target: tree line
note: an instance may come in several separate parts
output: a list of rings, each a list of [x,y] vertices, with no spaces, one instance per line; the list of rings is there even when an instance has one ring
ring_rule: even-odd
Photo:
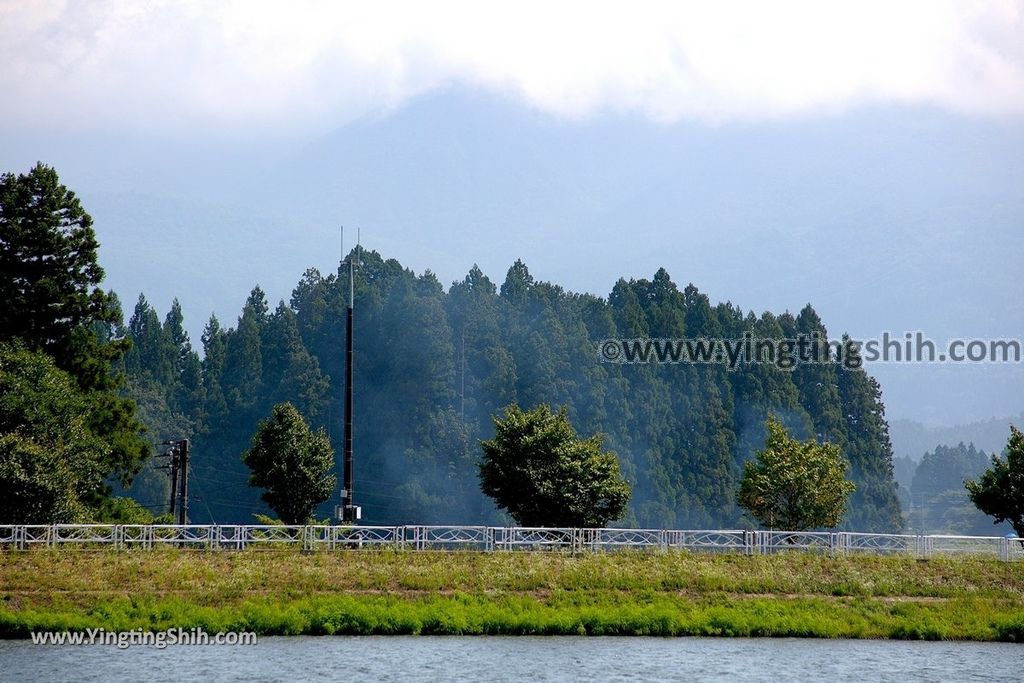
[[[356,343],[354,374],[357,497],[368,523],[498,522],[500,513],[478,488],[479,441],[494,437],[492,418],[511,404],[564,406],[573,425],[586,434],[601,433],[634,489],[623,523],[647,526],[710,527],[744,523],[734,495],[745,463],[764,442],[766,419],[774,414],[794,436],[835,443],[847,458],[856,487],[841,525],[852,529],[893,531],[902,525],[892,472],[892,457],[879,384],[862,369],[835,365],[802,365],[789,372],[764,363],[731,370],[711,365],[617,365],[599,362],[598,340],[643,337],[740,338],[746,330],[761,338],[785,339],[816,332],[825,340],[828,332],[810,304],[797,315],[746,312],[731,303],[712,304],[693,284],[679,288],[663,268],[648,279],[618,280],[608,298],[566,291],[556,284],[534,280],[525,264],[516,260],[499,287],[477,267],[446,289],[431,271],[419,275],[372,250],[361,254],[355,281]],[[247,449],[256,425],[280,402],[290,401],[314,427],[324,427],[336,450],[340,452],[344,317],[349,284],[347,269],[325,275],[310,268],[289,297],[271,309],[263,290],[255,286],[231,328],[211,315],[196,349],[183,330],[181,307],[175,302],[163,320],[141,295],[122,333],[133,343],[123,359],[128,394],[139,404],[140,414],[161,438],[191,434],[194,444],[193,517],[198,521],[245,521],[262,508],[239,454]],[[161,474],[152,471],[132,490],[148,504],[159,503]]]
[[[841,365],[800,365],[788,372],[765,362],[730,370],[718,365],[617,365],[600,362],[597,342],[611,338],[712,338],[829,336],[810,304],[796,315],[748,312],[729,302],[715,304],[692,284],[679,288],[662,268],[650,279],[620,279],[607,297],[570,292],[553,283],[535,280],[523,262],[513,262],[500,286],[476,267],[447,289],[430,270],[419,274],[371,250],[357,255],[355,389],[356,495],[368,523],[489,523],[502,521],[501,513],[478,485],[479,444],[495,437],[494,417],[510,406],[557,405],[581,434],[601,434],[601,446],[614,454],[632,493],[622,524],[667,527],[716,527],[748,523],[735,497],[744,465],[765,442],[767,417],[773,414],[794,438],[833,443],[845,457],[855,487],[841,525],[850,529],[890,531],[902,526],[880,385],[862,369]],[[167,477],[147,454],[164,439],[192,438],[191,516],[195,522],[246,522],[265,510],[243,458],[258,425],[279,403],[288,403],[339,452],[345,308],[349,285],[347,271],[304,273],[288,300],[272,307],[257,285],[230,327],[211,316],[195,345],[184,329],[184,313],[176,301],[163,317],[140,295],[126,323],[117,296],[98,287],[103,278],[90,218],[52,169],[41,164],[25,175],[5,174],[0,190],[3,358],[0,368],[0,434],[3,438],[0,479],[22,492],[34,490],[40,476],[73,465],[44,484],[57,500],[61,487],[75,489],[61,519],[109,518],[137,511],[108,509],[115,494],[129,492],[147,509],[160,513],[167,498]],[[321,506],[321,517],[331,513],[331,501]]]
[[[829,338],[810,304],[797,315],[747,312],[728,302],[715,305],[691,283],[680,291],[663,268],[650,280],[618,280],[607,300],[534,280],[521,260],[511,266],[500,288],[476,267],[446,290],[430,271],[418,275],[392,259],[359,252],[357,346],[355,377],[359,499],[369,521],[381,523],[499,523],[499,508],[521,523],[711,527],[752,524],[890,531],[902,527],[880,386],[857,363],[801,364],[789,372],[767,362],[727,370],[721,365],[613,365],[599,362],[597,345],[607,338]],[[232,328],[211,317],[194,349],[177,300],[162,320],[141,294],[126,325],[117,295],[104,289],[92,219],[51,168],[39,163],[26,174],[0,176],[0,523],[148,522],[164,507],[168,481],[149,454],[162,439],[193,439],[194,521],[245,522],[264,511],[256,494],[289,522],[302,522],[319,502],[329,511],[341,399],[343,321],[349,284],[344,268],[326,276],[311,268],[274,311],[257,285]],[[962,485],[978,510],[1024,534],[1024,434],[1012,427],[1005,453],[983,470],[984,454],[964,445],[926,455],[914,474],[913,490],[954,492]]]

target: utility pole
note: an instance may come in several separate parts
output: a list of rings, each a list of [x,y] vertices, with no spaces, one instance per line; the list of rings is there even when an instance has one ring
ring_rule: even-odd
[[[169,468],[170,474],[170,490],[169,513],[173,519],[175,515],[175,510],[177,494],[178,466],[178,460],[175,446],[169,450],[170,460]]]
[[[190,439],[163,441],[162,445],[171,446],[161,457],[170,457],[169,465],[160,468],[169,470],[170,486],[169,512],[173,519],[177,510],[177,524],[182,525],[187,524],[188,506],[188,472],[190,444]]]
[[[461,347],[460,354],[461,358],[460,379],[461,384],[460,391],[460,418],[464,419],[465,397],[465,374],[466,370],[465,353],[465,328],[463,324],[461,332]]]
[[[179,471],[181,480],[180,495],[179,518],[179,524],[183,525],[187,524],[188,514],[188,480],[190,445],[190,439],[183,439],[178,442],[178,452],[180,460],[179,467]]]

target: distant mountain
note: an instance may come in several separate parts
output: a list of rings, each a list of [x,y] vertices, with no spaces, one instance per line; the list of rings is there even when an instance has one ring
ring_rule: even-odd
[[[296,140],[150,140],[109,134],[71,144],[66,140],[16,140],[0,131],[0,169],[25,170],[38,159],[52,163],[94,216],[109,284],[129,303],[142,291],[163,311],[179,296],[194,340],[211,309],[228,322],[258,281],[272,304],[289,297],[295,275],[311,264],[328,273],[338,266],[340,225],[362,228],[363,243],[420,272],[431,267],[444,285],[461,278],[476,261],[485,272],[500,273],[517,257],[526,260],[537,275],[576,291],[607,296],[618,277],[646,277],[660,267],[751,309],[796,312],[811,300],[824,319],[844,321],[834,332],[860,338],[920,329],[935,338],[1021,336],[1024,308],[1018,305],[1019,264],[1013,255],[1024,252],[1024,124],[1018,121],[979,121],[923,108],[860,109],[841,115],[758,123],[668,125],[611,113],[575,121],[558,120],[501,97],[454,89],[422,97],[396,110]],[[1024,410],[1020,393],[1024,364],[1009,366],[873,366],[892,416],[944,423]]]
[[[937,446],[954,446],[960,443],[973,444],[978,450],[999,454],[1005,448],[1010,432],[1009,428],[1011,424],[1020,428],[1024,427],[1024,412],[1015,417],[1005,418],[996,418],[959,425],[942,427],[929,427],[911,420],[889,420],[889,430],[893,448],[894,457],[909,457],[917,462],[925,453],[935,451]]]

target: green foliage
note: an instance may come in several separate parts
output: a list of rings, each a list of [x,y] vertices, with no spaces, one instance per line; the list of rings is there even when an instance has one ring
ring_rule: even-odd
[[[961,640],[1021,642],[1024,632],[1020,616],[1003,602],[974,599],[935,603],[892,604],[870,599],[849,603],[819,597],[790,599],[756,598],[725,602],[719,598],[672,595],[558,594],[547,598],[531,595],[488,596],[455,594],[418,596],[340,595],[309,597],[251,598],[238,603],[214,607],[199,606],[180,598],[166,597],[150,600],[132,600],[122,597],[93,600],[90,609],[64,605],[17,611],[0,606],[0,638],[26,638],[33,631],[84,631],[101,628],[110,631],[202,628],[208,632],[253,632],[261,636],[324,635],[424,635],[738,637],[854,638],[912,640]]]
[[[119,378],[111,366],[131,345],[114,333],[122,318],[117,297],[98,288],[104,274],[98,263],[98,245],[90,218],[74,194],[61,184],[55,170],[40,163],[24,175],[0,175],[0,341],[17,341],[33,351],[44,352],[54,359],[56,366],[71,375],[89,405],[83,411],[87,418],[86,428],[106,443],[100,468],[104,476],[115,475],[127,483],[150,451],[140,436],[143,427],[134,416],[134,404],[118,395]]]
[[[193,437],[201,430],[203,392],[201,362],[183,328],[183,315],[176,299],[163,324],[144,296],[140,295],[125,331],[132,346],[120,362],[127,376],[124,391],[135,402],[137,417],[147,426],[149,443],[155,448],[165,441]],[[169,479],[165,470],[158,470],[158,461],[148,460],[126,488],[115,486],[115,493],[132,496],[152,509],[165,505],[169,495]],[[200,487],[193,484],[193,492],[206,493]]]
[[[282,526],[285,524],[282,520],[260,513],[255,513],[254,517],[258,525],[273,526]]]
[[[586,439],[578,438],[569,421],[566,407],[554,414],[548,405],[542,403],[526,413],[514,404],[505,409],[504,418],[494,418],[495,437],[482,443],[483,456],[479,466],[482,490],[521,525],[557,527],[602,527],[623,514],[630,496],[630,484],[620,475],[618,461],[614,453],[602,450],[603,437],[599,434]]]
[[[156,524],[154,516],[148,509],[140,505],[136,500],[126,497],[111,497],[103,500],[93,514],[91,521],[96,523],[115,524]]]
[[[97,258],[98,246],[90,217],[83,209],[74,193],[61,184],[54,169],[39,163],[26,174],[4,173],[0,180],[0,339],[20,338],[32,348],[44,350],[63,361],[59,364],[70,371],[73,362],[69,341],[73,332],[94,322],[117,322],[116,311],[111,308],[108,295],[97,288],[104,275]]]
[[[0,523],[47,523],[76,521],[84,514],[83,505],[97,502],[104,494],[103,477],[108,470],[111,445],[93,430],[95,403],[78,386],[72,377],[56,367],[52,359],[44,353],[31,351],[18,344],[0,344]]]
[[[1018,536],[1024,537],[1024,433],[1011,425],[1011,434],[1007,443],[1005,460],[997,456],[992,455],[992,467],[982,473],[979,479],[966,482],[965,485],[972,501],[982,512],[995,518],[996,522],[1009,521]]]
[[[819,444],[812,439],[802,442],[790,437],[785,428],[776,418],[770,417],[767,424],[768,435],[763,449],[757,453],[756,463],[747,463],[738,493],[738,502],[766,527],[795,531],[836,526],[842,519],[847,498],[855,489],[855,485],[845,479],[847,465],[837,445],[829,443]]]
[[[296,408],[289,403],[275,405],[270,417],[261,423],[252,440],[251,448],[242,455],[242,460],[252,470],[249,485],[266,489],[262,498],[286,524],[303,524],[310,520],[316,507],[331,495],[337,480],[332,473],[334,462],[333,450],[324,431],[311,432],[308,425]]]
[[[75,487],[75,477],[69,465],[66,453],[58,454],[16,434],[2,434],[0,438],[0,523],[8,524],[31,523],[65,523],[77,521],[83,515]]]

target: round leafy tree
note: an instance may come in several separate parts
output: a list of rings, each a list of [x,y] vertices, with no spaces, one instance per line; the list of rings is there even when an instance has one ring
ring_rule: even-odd
[[[829,443],[819,444],[812,439],[802,442],[789,436],[784,426],[773,416],[767,422],[768,433],[764,448],[756,454],[756,461],[746,463],[738,494],[738,504],[749,511],[761,524],[770,528],[795,531],[837,526],[844,515],[847,498],[855,489],[855,485],[844,477],[848,465],[837,445]]]
[[[262,498],[286,524],[305,524],[310,520],[316,507],[331,495],[337,480],[333,474],[334,454],[324,429],[312,432],[298,410],[291,403],[281,403],[274,407],[271,416],[260,424],[253,438],[251,448],[241,456],[251,470],[249,485],[266,489]]]
[[[584,439],[578,436],[569,422],[565,406],[555,413],[544,403],[526,412],[515,405],[507,406],[503,418],[494,417],[495,437],[482,443],[483,457],[478,466],[482,490],[522,526],[567,527],[601,527],[622,516],[630,497],[631,487],[621,475],[616,454],[602,449],[603,438],[600,434]]]
[[[992,467],[983,472],[978,481],[965,482],[971,501],[984,513],[994,517],[995,523],[1009,521],[1018,536],[1024,537],[1024,433],[1011,425],[1011,433],[1007,446],[1005,460],[993,454]]]

